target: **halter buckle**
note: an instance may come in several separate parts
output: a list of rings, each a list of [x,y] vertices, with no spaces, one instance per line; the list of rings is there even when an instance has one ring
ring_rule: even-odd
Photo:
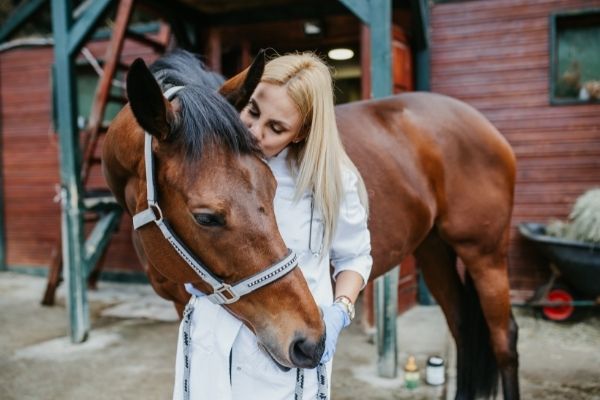
[[[162,210],[158,204],[159,203],[151,203],[148,208],[153,212],[155,219],[154,221],[157,222],[157,223],[162,221],[163,219],[163,215]]]
[[[214,289],[214,292],[207,298],[214,304],[230,304],[236,302],[240,298],[233,290],[232,286],[224,282],[219,288]]]
[[[163,217],[162,210],[156,202],[149,202],[148,208],[138,213],[133,216],[133,224],[135,231],[142,227],[150,223],[154,222],[158,224],[163,221]]]

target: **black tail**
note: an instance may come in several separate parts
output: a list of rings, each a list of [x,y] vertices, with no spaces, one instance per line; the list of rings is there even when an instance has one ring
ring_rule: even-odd
[[[482,311],[479,298],[470,276],[466,272],[461,308],[461,317],[459,329],[460,338],[457,342],[457,390],[456,399],[470,400],[480,397],[488,398],[496,396],[499,377],[497,363],[491,345],[489,330]]]

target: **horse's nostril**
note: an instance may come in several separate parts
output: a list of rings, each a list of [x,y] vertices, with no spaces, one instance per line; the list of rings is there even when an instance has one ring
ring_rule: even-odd
[[[296,367],[303,368],[315,368],[318,364],[322,356],[324,348],[324,339],[321,337],[319,341],[314,341],[303,338],[298,338],[291,343],[290,348],[290,359]]]

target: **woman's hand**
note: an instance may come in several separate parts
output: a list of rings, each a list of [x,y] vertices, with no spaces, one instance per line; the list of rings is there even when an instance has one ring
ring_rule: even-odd
[[[320,363],[326,363],[332,359],[335,351],[338,338],[343,328],[347,327],[350,323],[350,318],[343,306],[339,303],[335,303],[325,307],[321,307],[323,318],[325,325],[326,332],[325,349]]]

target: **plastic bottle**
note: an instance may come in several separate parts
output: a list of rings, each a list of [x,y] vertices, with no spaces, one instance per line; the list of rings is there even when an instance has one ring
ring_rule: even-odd
[[[435,356],[430,356],[427,362],[426,371],[426,382],[430,385],[440,385],[444,384],[445,380],[445,374],[444,361],[441,357]]]
[[[404,368],[404,379],[406,388],[413,389],[419,386],[419,382],[420,378],[419,370],[415,360],[415,356],[409,356],[406,364]]]

